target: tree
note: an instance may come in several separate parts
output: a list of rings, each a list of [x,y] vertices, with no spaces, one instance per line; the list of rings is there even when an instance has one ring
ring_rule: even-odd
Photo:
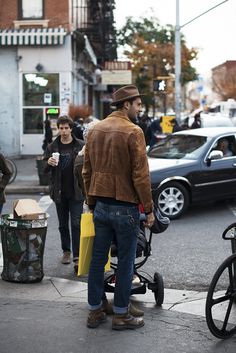
[[[153,81],[159,77],[163,77],[169,76],[167,83],[166,91],[158,94],[164,96],[164,101],[166,105],[166,97],[172,97],[172,106],[173,104],[173,83],[175,59],[174,50],[175,31],[173,25],[160,26],[158,19],[155,17],[145,18],[135,21],[130,17],[128,17],[124,26],[118,33],[118,44],[124,48],[124,53],[128,59],[132,62],[132,67],[134,80],[140,91],[146,94],[146,98],[144,98],[144,103],[147,111],[152,103],[155,111],[155,98],[153,92]],[[181,80],[183,84],[196,79],[197,75],[196,70],[191,65],[191,61],[197,57],[197,50],[193,48],[187,48],[183,35],[181,38],[182,54],[181,58],[182,72]]]

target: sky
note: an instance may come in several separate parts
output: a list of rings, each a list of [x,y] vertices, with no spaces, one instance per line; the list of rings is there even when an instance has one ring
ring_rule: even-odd
[[[236,0],[229,0],[183,27],[180,31],[185,37],[188,48],[197,47],[199,51],[198,59],[193,64],[200,76],[204,77],[210,74],[211,68],[221,64],[227,60],[236,60]],[[136,20],[140,17],[147,17],[153,15],[157,17],[161,25],[171,24],[175,27],[176,19],[176,0],[116,0],[115,20],[117,29],[121,28],[125,23],[126,17],[133,16]],[[224,1],[222,0],[179,0],[179,5],[180,27],[200,14],[210,9],[214,6]]]

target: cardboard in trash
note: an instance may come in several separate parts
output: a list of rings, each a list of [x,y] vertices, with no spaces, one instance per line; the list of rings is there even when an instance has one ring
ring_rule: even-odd
[[[46,218],[46,214],[41,208],[38,204],[36,200],[30,199],[18,199],[13,202],[13,214],[14,218],[26,219],[27,220],[33,220],[42,219]]]

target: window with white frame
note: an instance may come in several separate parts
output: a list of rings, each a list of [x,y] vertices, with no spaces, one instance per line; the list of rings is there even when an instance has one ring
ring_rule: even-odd
[[[43,4],[44,0],[20,0],[20,15],[21,19],[42,19],[43,17]]]

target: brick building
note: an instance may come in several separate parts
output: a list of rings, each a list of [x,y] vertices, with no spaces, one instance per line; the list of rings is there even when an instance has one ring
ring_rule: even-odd
[[[101,111],[101,103],[100,99],[101,89],[106,89],[106,87],[101,88],[96,79],[97,68],[106,60],[114,60],[116,56],[116,49],[113,11],[115,2],[111,0],[9,0],[0,2],[0,131],[1,151],[7,156],[16,155],[41,154],[41,149],[44,132],[44,126],[43,121],[49,117],[54,122],[59,114],[67,113],[69,104],[89,104],[93,109],[94,115],[98,116]]]
[[[229,100],[227,99],[232,99],[236,100],[236,60],[228,60],[223,63],[213,68],[212,69],[212,88],[214,92],[218,95],[218,99],[224,101]]]

